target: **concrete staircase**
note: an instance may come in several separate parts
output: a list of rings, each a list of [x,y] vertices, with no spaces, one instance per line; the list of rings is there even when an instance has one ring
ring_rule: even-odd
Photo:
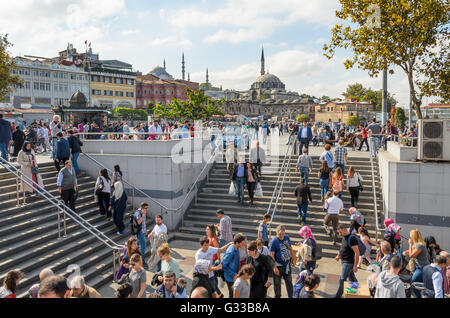
[[[57,215],[56,208],[43,198],[27,198],[24,206],[16,207],[16,178],[5,169],[0,169],[0,279],[1,283],[8,270],[19,269],[25,273],[25,277],[21,282],[17,293],[18,297],[28,297],[28,289],[34,284],[39,282],[39,273],[44,267],[49,267],[57,274],[65,274],[68,266],[76,263],[81,269],[81,273],[90,287],[99,288],[113,280],[113,255],[112,250],[82,227],[67,217],[67,237],[58,239]],[[88,176],[84,176],[78,179],[79,189],[79,194],[76,204],[78,214],[118,244],[124,244],[131,235],[130,228],[127,215],[129,211],[125,214],[124,221],[126,228],[125,236],[118,236],[116,226],[104,216],[99,215],[97,203],[94,202],[93,191],[96,180]],[[45,189],[59,198],[56,185],[56,170],[52,163],[40,164],[40,172],[44,182]],[[147,218],[147,223],[150,227],[153,221]],[[150,251],[148,247],[146,257],[150,257]]]
[[[282,163],[282,158],[280,158],[279,167],[263,169],[262,185],[264,196],[255,200],[256,207],[250,207],[248,203],[242,204],[237,203],[236,196],[227,195],[230,183],[225,163],[216,163],[212,170],[208,181],[198,196],[198,201],[190,209],[184,219],[184,223],[177,235],[178,239],[199,241],[200,236],[205,235],[205,228],[207,224],[215,224],[219,222],[214,212],[221,207],[232,219],[233,233],[243,233],[250,240],[256,239],[258,225],[269,205]],[[309,205],[306,223],[311,229],[323,251],[323,257],[336,257],[340,244],[333,246],[333,240],[326,233],[322,225],[325,214],[320,199],[320,186],[317,174],[321,164],[317,157],[313,157],[314,166],[309,178],[309,183],[312,193],[313,203]],[[297,209],[296,202],[293,192],[299,181],[299,174],[296,173],[295,168],[298,156],[293,156],[288,171],[288,177],[292,172],[292,178],[286,178],[283,192],[284,196],[282,205],[280,200],[277,211],[272,223],[272,238],[275,233],[276,226],[280,224],[285,225],[289,236],[295,243],[301,240],[298,234],[300,223],[297,219]],[[366,219],[369,233],[374,240],[375,236],[375,225],[373,193],[370,162],[369,158],[349,158],[349,165],[354,166],[364,179],[363,183],[364,191],[360,194],[359,203],[359,209]],[[345,224],[350,225],[348,210],[350,206],[350,194],[345,190],[343,197],[345,212],[340,215],[340,222]],[[378,177],[378,171],[376,171],[376,178],[375,191],[380,194],[380,185]],[[379,212],[382,202],[377,198]]]

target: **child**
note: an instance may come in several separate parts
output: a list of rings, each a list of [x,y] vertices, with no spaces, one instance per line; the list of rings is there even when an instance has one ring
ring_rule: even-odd
[[[185,289],[186,289],[187,285],[187,281],[183,278],[180,278],[177,280],[177,284]]]
[[[299,297],[300,298],[315,298],[314,290],[316,290],[319,286],[320,282],[320,278],[317,274],[313,274],[306,277],[304,284],[304,288],[301,291]]]
[[[359,263],[356,267],[360,268],[363,258],[364,258],[371,264],[373,263],[370,256],[371,251],[371,247],[370,244],[374,245],[378,247],[379,247],[378,243],[370,239],[368,233],[367,229],[363,227],[359,227],[358,232],[356,235],[358,235],[365,246],[366,248],[365,254],[360,256],[359,259]]]
[[[270,252],[267,246],[264,245],[264,241],[261,239],[256,239],[258,251],[261,254],[268,256],[270,256]]]
[[[242,267],[238,273],[238,277],[235,282],[233,286],[233,298],[249,298],[250,290],[250,280],[253,276],[255,273],[255,269],[253,265],[249,264],[247,264]]]
[[[268,247],[269,240],[268,236],[268,232],[267,225],[270,221],[271,220],[271,216],[269,214],[265,214],[267,215],[264,215],[263,220],[260,222],[258,230],[258,234],[257,238],[260,239],[262,239],[264,241],[264,245]]]
[[[296,281],[295,286],[294,284],[293,298],[300,298],[300,293],[304,287],[304,283],[306,278],[308,275],[308,274],[307,270],[301,271],[297,278]]]
[[[328,204],[327,200],[331,198],[333,195],[334,194],[330,191],[328,192],[327,193],[324,201],[323,208],[326,213],[328,209]]]
[[[366,222],[364,217],[356,208],[352,207],[349,210],[351,225],[349,231],[351,233],[358,233],[359,228],[365,226]]]
[[[389,218],[384,221],[385,227],[384,239],[390,243],[392,251],[400,246],[401,237],[399,234],[401,227],[397,224],[396,224],[392,218]]]

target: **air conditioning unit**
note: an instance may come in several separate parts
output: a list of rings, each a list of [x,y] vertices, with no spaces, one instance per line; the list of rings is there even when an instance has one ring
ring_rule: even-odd
[[[450,120],[434,120],[428,119],[426,120],[419,120],[418,125],[419,130],[418,151],[418,160],[439,161],[450,161]]]

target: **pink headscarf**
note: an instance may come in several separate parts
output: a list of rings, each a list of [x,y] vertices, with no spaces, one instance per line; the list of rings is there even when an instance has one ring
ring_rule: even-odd
[[[385,220],[384,223],[386,228],[390,225],[394,223],[394,220],[391,218],[389,218]]]
[[[349,210],[350,215],[352,215],[359,212],[357,211],[359,210],[355,209],[357,208],[351,207]]]
[[[303,226],[299,231],[298,234],[306,240],[309,240],[307,239],[311,238],[316,242],[317,242],[315,238],[312,234],[312,233],[311,229],[307,226]]]

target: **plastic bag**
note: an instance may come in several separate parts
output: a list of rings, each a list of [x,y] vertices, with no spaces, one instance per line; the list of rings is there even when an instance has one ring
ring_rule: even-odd
[[[236,195],[236,190],[233,180],[230,185],[229,191],[229,195]]]
[[[263,196],[263,192],[261,184],[258,182],[255,193],[256,198],[257,197],[261,197]]]

